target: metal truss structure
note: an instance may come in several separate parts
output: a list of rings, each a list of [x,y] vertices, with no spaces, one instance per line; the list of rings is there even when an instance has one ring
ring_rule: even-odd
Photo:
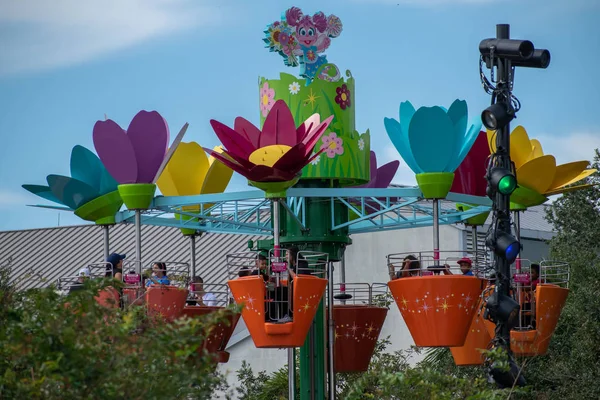
[[[433,213],[432,202],[422,198],[422,193],[417,187],[404,188],[371,189],[337,188],[292,188],[287,191],[287,201],[283,203],[286,210],[303,229],[306,225],[306,199],[317,198],[334,206],[341,204],[347,209],[350,217],[348,222],[337,224],[332,218],[331,231],[347,227],[350,234],[364,233],[378,231],[433,226]],[[142,213],[142,224],[192,229],[202,232],[272,236],[273,232],[271,224],[271,200],[265,198],[263,191],[254,190],[241,192],[188,196],[155,197],[150,208]],[[449,193],[444,201],[440,201],[439,224],[455,224],[490,210],[491,201],[487,198],[453,193]],[[134,211],[122,211],[116,215],[116,222],[134,223]],[[473,207],[465,211],[457,210],[456,203],[468,204]]]

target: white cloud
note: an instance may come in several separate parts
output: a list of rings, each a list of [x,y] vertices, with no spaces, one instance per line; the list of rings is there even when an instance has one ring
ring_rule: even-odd
[[[23,189],[23,193],[5,189],[0,189],[0,208],[7,208],[15,206],[22,206],[30,202],[31,204],[31,195],[28,195]]]
[[[77,64],[160,37],[198,26],[204,26],[218,23],[222,15],[221,8],[206,0],[0,0],[0,27],[3,33],[0,38],[0,76],[28,71],[41,70]]]
[[[600,148],[600,132],[596,133],[588,132],[577,132],[567,135],[559,136],[543,134],[538,136],[530,133],[530,138],[540,140],[544,154],[550,154],[556,157],[557,164],[583,160],[593,161],[595,148]]]

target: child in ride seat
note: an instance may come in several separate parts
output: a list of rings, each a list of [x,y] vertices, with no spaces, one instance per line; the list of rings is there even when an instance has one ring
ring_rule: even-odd
[[[402,278],[419,276],[421,265],[420,263],[414,255],[411,254],[406,256],[403,260],[403,262],[401,270],[394,273],[393,267],[390,265],[389,273],[390,275],[390,279],[393,280]]]
[[[166,264],[162,262],[156,262],[152,267],[152,277],[147,280],[146,286],[151,286],[157,284],[170,285],[170,281],[166,274]]]
[[[474,276],[474,274],[472,270],[472,261],[471,259],[467,257],[463,257],[456,262],[459,266],[463,276]],[[445,267],[444,272],[445,275],[453,275],[448,264],[445,264],[444,267]]]

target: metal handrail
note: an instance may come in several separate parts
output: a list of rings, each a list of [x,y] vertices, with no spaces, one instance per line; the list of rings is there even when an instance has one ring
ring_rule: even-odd
[[[258,268],[258,257],[261,252],[255,251],[246,251],[242,252],[232,253],[226,255],[226,263],[228,279],[229,280],[235,279],[239,277],[240,272],[247,272],[248,276],[250,274]]]
[[[387,299],[383,298],[389,293],[387,284],[383,283],[338,283],[334,285],[334,304],[342,304],[378,306],[383,302],[387,303]]]
[[[387,265],[390,276],[395,278],[403,269],[405,258],[410,255],[417,259],[410,262],[409,270],[410,276],[423,276],[435,274],[443,274],[443,270],[448,270],[453,274],[463,274],[456,262],[462,258],[467,257],[471,259],[472,263],[471,271],[477,276],[484,279],[488,278],[493,270],[493,261],[488,256],[488,252],[472,252],[456,250],[457,251],[439,251],[437,257],[435,251],[424,251],[395,253],[387,255]],[[485,255],[482,258],[481,254]]]
[[[231,293],[227,284],[213,283],[203,283],[203,294],[209,293],[215,296],[214,304],[209,305],[211,306],[222,307],[227,307],[231,302],[232,298]],[[191,286],[198,284],[190,283],[190,290],[188,296],[188,300],[192,301],[198,299],[199,294],[194,292]],[[208,306],[208,303],[203,305]]]

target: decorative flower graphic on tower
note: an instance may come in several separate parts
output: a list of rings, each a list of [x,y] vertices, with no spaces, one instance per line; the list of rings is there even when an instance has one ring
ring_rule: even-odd
[[[82,219],[100,224],[115,224],[115,216],[123,203],[117,190],[118,183],[109,173],[96,155],[84,147],[77,145],[72,149],[70,163],[71,177],[56,175],[47,175],[48,186],[26,184],[21,187],[45,199],[65,206]]]
[[[331,122],[334,117],[330,117],[321,123],[319,114],[314,114],[296,128],[292,114],[284,101],[278,100],[274,105],[266,118],[262,131],[244,118],[236,118],[233,129],[215,120],[210,121],[213,128],[225,148],[222,154],[209,149],[204,149],[215,158],[230,168],[247,178],[252,185],[266,191],[268,195],[275,194],[280,194],[295,183],[300,178],[302,168],[321,152],[312,155],[313,149]]]
[[[93,137],[94,145],[100,159],[106,168],[119,184],[119,191],[128,209],[146,209],[150,204],[156,188],[154,182],[166,156],[169,143],[169,129],[167,123],[157,111],[139,111],[132,120],[127,130],[122,129],[114,120],[97,121],[93,130]]]
[[[448,110],[440,106],[428,107],[421,107],[417,111],[409,101],[400,104],[399,121],[391,118],[385,118],[384,123],[388,134],[392,142],[406,163],[416,175],[417,182],[425,198],[444,198],[452,185],[455,170],[464,159],[476,138],[481,126],[480,121],[468,126],[468,109],[465,101],[455,100]]]
[[[524,127],[518,125],[512,132],[510,138],[511,143],[510,148],[512,160],[515,164],[518,187],[511,195],[511,202],[523,207],[529,207],[542,204],[546,201],[548,196],[559,194],[584,188],[590,185],[570,186],[595,173],[596,169],[587,169],[589,161],[578,161],[557,165],[555,157],[549,154],[544,154],[541,144],[537,139],[530,139]],[[495,152],[496,145],[493,136],[494,132],[487,132],[490,151]]]

